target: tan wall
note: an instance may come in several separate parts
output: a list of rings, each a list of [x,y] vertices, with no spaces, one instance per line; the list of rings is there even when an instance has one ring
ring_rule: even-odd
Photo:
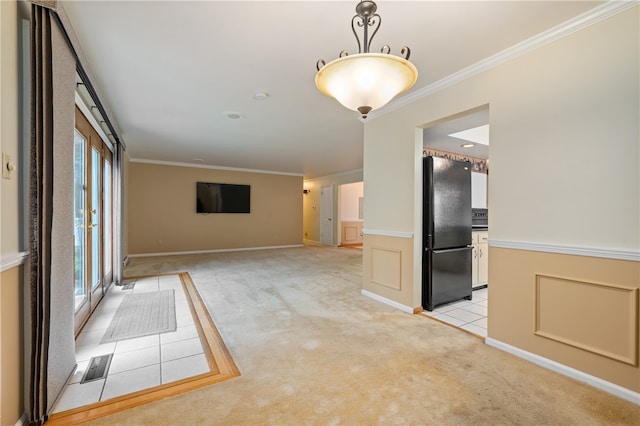
[[[364,289],[396,302],[411,309],[415,307],[412,300],[413,290],[413,238],[394,237],[365,234],[363,240],[363,281],[367,284]]]
[[[226,249],[297,245],[302,244],[302,177],[230,171],[132,162],[129,166],[128,246],[130,255],[137,254]],[[196,214],[196,185],[197,181],[251,185],[251,214]]]
[[[354,170],[354,171],[310,179],[304,180],[304,188],[312,191],[303,196],[303,236],[305,240],[319,243],[321,241],[320,234],[321,227],[320,222],[320,192],[322,187],[330,186],[334,186],[334,217],[338,217],[339,200],[337,186],[345,184],[363,181],[363,177],[362,170]],[[334,242],[335,244],[340,231],[337,219],[334,224]]]
[[[11,156],[17,167],[11,180],[0,178],[0,224],[2,232],[0,234],[0,256],[17,253],[20,249],[20,215],[22,211],[19,200],[20,182],[19,176],[22,172],[20,161],[21,155],[19,119],[20,104],[19,99],[20,82],[19,78],[18,47],[18,39],[19,23],[17,3],[13,1],[1,1],[0,6],[0,144],[2,152]]]
[[[638,367],[640,346],[639,321],[640,264],[636,262],[498,248],[490,248],[490,269],[500,273],[492,273],[489,290],[488,336],[561,363],[635,391],[640,392],[640,371]]]
[[[21,19],[29,19],[29,7],[25,2],[7,1],[0,1],[0,150],[12,157],[17,167],[11,180],[0,178],[0,272],[0,333],[0,426],[13,425],[17,423],[24,412],[24,377],[25,373],[24,326],[23,316],[25,304],[24,297],[23,266],[12,266],[16,260],[23,257],[22,252],[25,248],[21,236],[25,213],[22,202],[23,181],[22,132],[21,121],[26,118],[22,116],[20,47]]]
[[[489,201],[491,207],[489,228],[492,244],[533,245],[617,254],[625,258],[638,259],[640,243],[640,225],[639,114],[639,6],[631,8],[432,94],[381,116],[371,116],[365,125],[364,160],[365,191],[364,202],[364,228],[382,231],[421,234],[421,128],[432,122],[489,104],[491,129]],[[638,366],[625,364],[626,375],[605,373],[608,369],[619,370],[621,361],[593,354],[587,357],[575,356],[577,349],[564,349],[565,344],[540,337],[524,342],[517,337],[531,335],[531,322],[512,322],[511,332],[494,334],[493,311],[502,322],[511,321],[512,305],[530,313],[535,309],[531,293],[531,277],[516,276],[508,285],[496,285],[513,265],[502,257],[494,256],[489,267],[490,306],[489,311],[489,335],[508,344],[542,356],[631,389],[639,389],[629,381],[638,378]],[[412,251],[406,255],[413,258],[413,287],[403,287],[396,293],[382,290],[365,275],[363,288],[414,308],[421,304],[420,238],[415,238]],[[561,257],[566,264],[565,277],[579,276],[582,281],[610,283],[612,278],[602,279],[602,274],[616,276],[619,263],[614,260],[598,263],[603,270],[598,272]],[[616,304],[601,306],[605,330],[632,319],[631,310],[621,318]],[[364,264],[371,263],[373,239],[364,238]],[[568,309],[562,320],[568,326],[585,311]],[[546,281],[546,290],[555,284]]]
[[[0,402],[0,425],[14,425],[20,418],[24,411],[22,397],[24,393],[23,378],[24,365],[23,352],[24,345],[22,327],[23,309],[24,301],[22,296],[23,278],[23,266],[18,266],[0,273]]]

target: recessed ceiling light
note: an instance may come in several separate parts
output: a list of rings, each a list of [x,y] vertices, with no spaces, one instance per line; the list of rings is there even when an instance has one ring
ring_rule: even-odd
[[[228,111],[224,113],[225,116],[230,119],[237,119],[241,118],[241,114],[237,112]]]
[[[467,144],[462,144],[461,147],[466,148],[470,148],[475,146],[475,144],[471,143],[465,143]]]
[[[453,137],[467,141],[471,142],[485,145],[489,145],[489,124],[485,125],[450,134],[447,136]]]
[[[259,91],[254,94],[253,97],[256,100],[264,100],[268,98],[270,96],[268,92],[264,91]]]

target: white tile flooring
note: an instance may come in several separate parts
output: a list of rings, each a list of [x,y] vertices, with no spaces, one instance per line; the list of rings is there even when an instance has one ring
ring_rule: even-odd
[[[482,337],[487,337],[488,287],[472,291],[472,301],[463,300],[440,306],[430,312],[425,310],[423,314],[471,332]]]
[[[182,379],[210,371],[179,276],[172,275],[138,279],[132,290],[123,290],[122,287],[112,286],[91,317],[76,340],[76,356],[77,368],[54,407],[53,412],[60,412]],[[175,300],[177,331],[103,344],[100,342],[118,307],[127,294],[145,292],[152,292],[172,288],[175,293]],[[102,379],[80,384],[82,378],[91,358],[112,353],[113,355],[106,379]]]

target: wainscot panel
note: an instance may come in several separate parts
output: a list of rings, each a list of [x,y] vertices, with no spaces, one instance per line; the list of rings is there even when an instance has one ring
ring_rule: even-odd
[[[412,258],[413,248],[413,238],[369,234],[365,231],[363,242],[363,289],[405,306],[414,307],[412,295],[413,289],[413,262]]]
[[[638,305],[640,262],[502,248],[490,247],[488,337],[559,363],[635,392],[640,391]]]

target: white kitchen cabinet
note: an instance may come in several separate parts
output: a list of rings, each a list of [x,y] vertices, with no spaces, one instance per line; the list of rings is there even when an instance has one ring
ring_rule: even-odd
[[[476,232],[472,232],[472,287],[474,288],[486,285],[488,284],[488,231],[478,231]]]
[[[360,221],[342,221],[342,232],[341,245],[348,245],[361,244],[363,243],[362,232],[362,227],[363,223]]]
[[[487,174],[482,173],[472,172],[471,174],[472,190],[471,188],[472,202],[472,208],[487,208],[487,190],[488,178]]]

